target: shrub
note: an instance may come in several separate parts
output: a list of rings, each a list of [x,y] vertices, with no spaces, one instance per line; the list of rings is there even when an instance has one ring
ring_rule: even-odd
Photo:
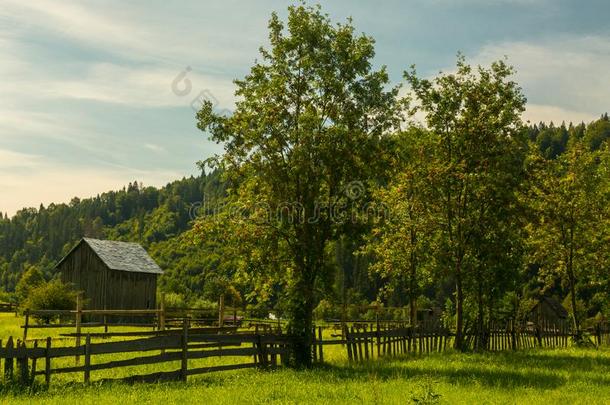
[[[165,294],[164,300],[165,299],[165,308],[171,308],[184,309],[188,307],[187,301],[183,295],[175,292]]]
[[[27,297],[22,304],[22,308],[33,311],[38,310],[73,310],[76,306],[77,292],[73,289],[71,285],[62,283],[58,278],[42,284],[30,289]],[[58,316],[42,316],[36,318],[47,323]]]
[[[333,313],[333,307],[332,303],[325,299],[322,299],[314,310],[314,316],[316,320],[321,321],[327,319],[331,317]]]

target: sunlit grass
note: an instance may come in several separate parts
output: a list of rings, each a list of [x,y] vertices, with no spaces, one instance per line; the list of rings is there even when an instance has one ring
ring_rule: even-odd
[[[409,403],[416,399],[438,399],[440,403],[455,404],[487,403],[494,404],[544,404],[565,403],[610,404],[610,349],[582,349],[532,350],[515,352],[467,354],[453,352],[379,360],[357,365],[348,364],[341,346],[325,347],[327,365],[306,371],[280,369],[273,371],[241,370],[189,377],[187,383],[128,384],[112,382],[95,382],[89,385],[82,384],[82,374],[56,375],[48,391],[42,386],[30,393],[5,390],[1,403],[97,403],[149,403],[180,404],[198,402],[209,404],[257,403],[314,403],[318,404],[353,403]],[[178,369],[180,364],[172,363],[92,372],[92,380]],[[189,362],[190,367],[205,363],[209,365],[234,362],[236,358],[216,358]],[[13,330],[14,316],[11,321],[0,315],[2,338],[6,337],[6,331]],[[114,359],[121,355],[108,355],[103,361]],[[73,359],[63,359],[69,365],[73,365]]]

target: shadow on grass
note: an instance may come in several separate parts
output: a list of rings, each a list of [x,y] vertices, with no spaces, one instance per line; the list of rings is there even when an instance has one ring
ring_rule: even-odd
[[[596,371],[607,374],[610,373],[610,356],[601,356],[605,351],[589,350],[591,351],[581,351],[573,355],[561,353],[561,354],[556,351],[534,350],[529,351],[485,353],[478,353],[460,354],[454,353],[450,355],[463,361],[467,361],[470,364],[488,364],[493,361],[500,365],[504,365],[508,367],[518,366],[525,369],[540,369],[551,372],[568,370],[575,373]],[[469,356],[460,358],[455,356]]]
[[[442,367],[434,364],[428,365],[422,357],[414,360],[424,360],[423,364],[417,361],[410,361],[406,359],[379,360],[366,364],[340,367],[342,366],[326,365],[319,368],[320,371],[329,372],[328,379],[360,379],[368,382],[372,377],[382,380],[398,379],[427,378],[440,379],[453,384],[459,385],[480,384],[491,387],[510,389],[528,387],[539,389],[553,389],[564,385],[567,380],[561,376],[520,367],[522,371],[517,371],[466,364],[449,367]]]

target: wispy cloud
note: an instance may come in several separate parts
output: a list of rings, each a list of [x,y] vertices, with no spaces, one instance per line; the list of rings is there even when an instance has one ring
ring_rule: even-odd
[[[494,60],[508,57],[508,62],[516,67],[516,80],[523,88],[529,102],[526,117],[533,121],[589,121],[598,117],[602,113],[610,109],[610,93],[607,89],[610,81],[610,42],[606,37],[588,35],[571,37],[561,36],[552,39],[526,42],[520,41],[486,44],[474,57],[474,63],[487,64]]]
[[[36,155],[26,154],[9,150],[4,149],[0,149],[0,178],[2,175],[2,171],[9,169],[24,169],[22,168],[31,169],[40,166],[40,161],[41,157]]]
[[[258,54],[258,47],[267,41],[267,21],[273,9],[285,14],[286,3],[272,0],[249,2],[122,2],[112,0],[83,4],[69,0],[3,0],[0,9],[0,172],[0,210],[14,211],[21,206],[67,200],[74,195],[93,195],[137,179],[149,184],[159,184],[194,171],[194,162],[218,151],[196,128],[192,104],[197,105],[196,97],[213,97],[221,108],[232,108],[234,101],[232,79],[243,77]],[[425,71],[436,71],[451,60],[459,48],[469,51],[475,62],[487,63],[506,54],[519,71],[517,78],[529,99],[527,118],[533,121],[587,120],[610,108],[608,85],[610,81],[610,44],[600,24],[590,29],[591,12],[573,16],[574,8],[548,0],[431,0],[393,1],[381,8],[365,3],[320,0],[335,19],[342,21],[353,12],[356,27],[377,38],[378,63],[388,63],[392,75],[403,70],[412,63],[425,64]],[[192,91],[182,97],[172,90],[172,83],[187,66],[193,67],[188,73]],[[572,25],[577,25],[577,35],[564,35]],[[541,32],[556,34],[544,40]],[[603,15],[605,10],[599,9],[593,15]],[[544,8],[545,13],[530,12]]]
[[[147,143],[143,146],[146,148],[154,152],[160,153],[165,152],[166,152],[165,148],[162,147],[162,146],[155,144]]]

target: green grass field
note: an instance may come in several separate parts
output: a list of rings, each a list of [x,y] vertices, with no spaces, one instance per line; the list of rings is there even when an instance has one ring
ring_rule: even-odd
[[[537,350],[488,354],[447,353],[380,360],[361,365],[348,365],[340,346],[326,352],[329,364],[312,370],[298,371],[283,369],[272,371],[247,370],[224,372],[189,378],[188,383],[129,384],[95,382],[87,386],[83,385],[81,374],[54,376],[49,390],[39,386],[30,392],[20,392],[10,387],[3,387],[0,403],[115,404],[146,403],[179,404],[198,402],[209,404],[258,403],[314,403],[318,404],[355,403],[377,403],[400,404],[415,402],[457,404],[488,403],[542,404],[567,403],[610,404],[610,349],[587,349]],[[178,369],[177,363],[158,366],[143,366],[131,369],[93,372],[92,379],[110,378],[133,373],[143,374],[161,370]],[[0,337],[5,338],[9,335],[19,336],[19,318],[3,313],[0,317]],[[35,330],[31,337],[46,336],[47,330]],[[225,358],[207,361],[232,361]]]

